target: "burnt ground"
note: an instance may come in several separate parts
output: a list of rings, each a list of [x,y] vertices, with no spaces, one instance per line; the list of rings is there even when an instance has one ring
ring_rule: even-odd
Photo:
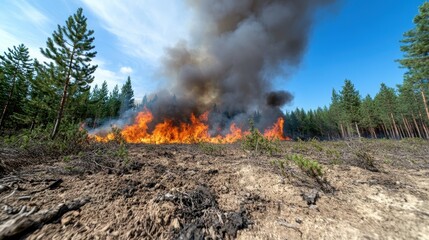
[[[429,239],[429,142],[413,140],[398,141],[376,140],[378,141],[350,142],[286,142],[281,144],[281,153],[275,156],[257,155],[242,150],[239,144],[218,146],[214,148],[195,145],[128,145],[128,155],[120,165],[97,160],[97,154],[83,152],[77,156],[55,159],[21,160],[13,150],[1,150],[0,155],[3,168],[9,171],[0,178],[0,236],[5,237],[3,225],[18,215],[31,216],[76,199],[85,199],[85,205],[55,215],[43,224],[35,224],[33,228],[21,234],[21,238],[34,239],[243,239]],[[301,154],[307,158],[319,161],[323,168],[324,179],[313,177],[287,161],[284,169],[277,164],[293,154]],[[14,163],[13,167],[5,168],[8,162]],[[19,161],[24,163],[16,167]]]

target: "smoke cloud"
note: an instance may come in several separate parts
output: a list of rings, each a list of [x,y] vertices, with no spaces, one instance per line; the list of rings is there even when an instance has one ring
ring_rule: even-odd
[[[162,72],[167,80],[165,88],[156,94],[156,101],[149,107],[154,116],[155,121],[159,122],[167,118],[174,120],[178,123],[188,120],[191,113],[200,114],[210,110],[209,125],[214,134],[227,132],[230,123],[234,121],[245,128],[250,116],[258,119],[256,126],[262,129],[272,125],[277,118],[283,115],[281,107],[293,100],[292,94],[286,91],[278,91],[272,84],[272,79],[283,73],[283,69],[298,66],[305,51],[314,15],[317,9],[334,2],[336,0],[187,0],[194,13],[193,25],[190,34],[190,42],[178,42],[174,47],[167,49],[162,64]]]
[[[186,107],[193,106],[191,110],[200,112],[209,110],[215,105],[224,112],[235,113],[244,113],[256,110],[264,111],[268,108],[278,108],[290,102],[293,98],[291,94],[285,91],[273,92],[271,78],[281,72],[282,66],[295,66],[299,64],[306,47],[314,13],[317,8],[333,2],[334,0],[188,0],[195,13],[194,24],[191,34],[192,42],[180,42],[175,47],[168,49],[164,61],[164,72],[167,77],[170,90]]]
[[[268,106],[276,107],[280,107],[285,105],[287,103],[292,101],[293,100],[293,96],[291,93],[284,91],[279,91],[275,92],[272,92],[267,95],[266,102]]]

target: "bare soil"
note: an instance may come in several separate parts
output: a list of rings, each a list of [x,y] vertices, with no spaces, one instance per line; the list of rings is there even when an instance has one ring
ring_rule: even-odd
[[[0,178],[0,235],[4,224],[18,215],[31,215],[77,199],[88,198],[89,202],[78,209],[59,214],[45,224],[38,224],[18,237],[29,239],[429,239],[429,142],[415,140],[399,141],[302,142],[285,142],[281,144],[282,152],[276,156],[256,155],[242,150],[239,144],[221,146],[221,150],[212,152],[197,145],[128,145],[128,158],[118,166],[96,160],[98,155],[85,153],[69,158],[31,161],[22,159],[25,164],[11,169],[9,162],[15,164],[20,161],[18,155],[10,150],[1,150],[0,155],[5,174]],[[323,181],[310,176],[290,162],[284,171],[274,163],[292,154],[300,154],[322,163],[324,175]],[[91,156],[85,163],[85,156]]]

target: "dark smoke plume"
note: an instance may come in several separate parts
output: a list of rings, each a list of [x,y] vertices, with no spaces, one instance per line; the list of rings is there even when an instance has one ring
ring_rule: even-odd
[[[175,47],[167,49],[163,64],[163,72],[167,80],[165,89],[157,93],[157,101],[150,109],[158,122],[166,118],[173,119],[178,122],[187,120],[191,113],[200,114],[210,110],[210,127],[216,131],[226,131],[231,122],[242,123],[247,123],[249,117],[254,116],[259,118],[257,126],[263,128],[272,125],[276,118],[283,115],[280,108],[291,101],[294,97],[287,91],[276,91],[271,83],[272,79],[282,73],[282,68],[298,66],[307,45],[309,33],[315,11],[319,8],[336,0],[187,0],[194,12],[193,28],[190,34],[191,42],[179,42]]]
[[[180,42],[174,48],[168,49],[164,64],[170,90],[181,101],[193,104],[193,110],[206,111],[216,105],[223,111],[232,112],[247,112],[256,110],[263,111],[267,108],[280,107],[292,100],[292,95],[287,92],[272,92],[271,77],[281,72],[282,65],[293,66],[298,65],[306,47],[313,16],[316,9],[323,5],[333,2],[333,0],[188,0],[195,13],[193,30],[191,34],[192,43]]]
[[[287,103],[292,101],[293,100],[293,96],[291,93],[284,91],[278,91],[274,92],[271,92],[267,95],[266,102],[267,105],[273,107],[279,107],[283,106]]]

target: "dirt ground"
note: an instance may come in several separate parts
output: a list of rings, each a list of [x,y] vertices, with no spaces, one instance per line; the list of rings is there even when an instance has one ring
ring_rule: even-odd
[[[380,140],[359,142],[285,142],[281,144],[281,153],[274,156],[258,155],[242,150],[239,144],[219,146],[216,151],[196,145],[128,145],[127,170],[119,170],[97,161],[98,170],[93,172],[91,164],[83,166],[89,171],[73,171],[78,165],[73,165],[74,158],[44,161],[38,161],[36,165],[27,161],[26,166],[2,176],[0,180],[0,231],[0,238],[8,239],[3,226],[18,214],[30,216],[72,200],[85,198],[89,202],[77,209],[55,215],[47,224],[35,226],[20,237],[28,239],[429,239],[429,143],[424,141],[392,141]],[[287,162],[284,170],[274,163],[294,154],[301,154],[307,158],[319,161],[323,168],[323,181],[305,173],[294,164]],[[12,161],[14,155],[4,150],[0,154],[2,162]]]

